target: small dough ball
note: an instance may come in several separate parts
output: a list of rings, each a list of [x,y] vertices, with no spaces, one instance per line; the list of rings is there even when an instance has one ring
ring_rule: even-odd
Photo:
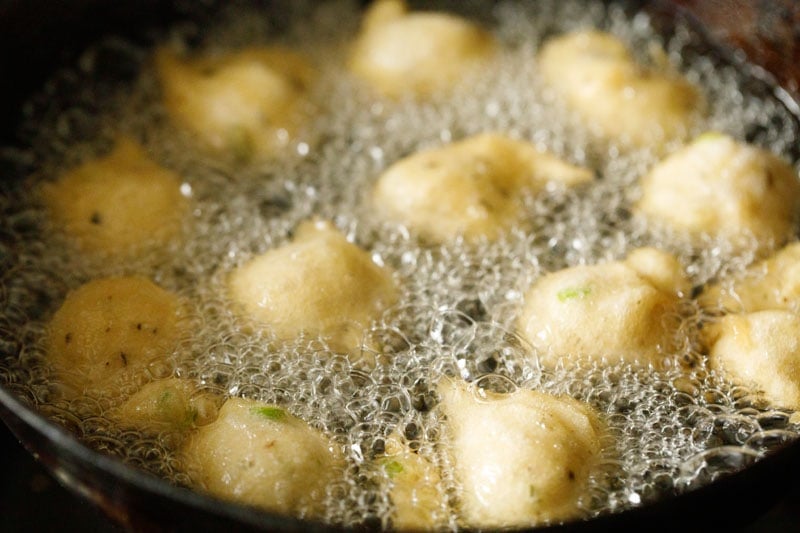
[[[323,337],[334,351],[355,353],[372,321],[384,310],[395,303],[399,295],[390,271],[374,263],[368,253],[351,243],[328,222],[306,222],[298,227],[293,242],[266,252],[238,268],[230,277],[230,297],[253,319],[274,331],[279,339],[291,340],[302,333]]]
[[[555,366],[560,358],[614,363],[621,361],[643,364],[654,363],[675,348],[681,294],[690,289],[689,285],[675,258],[664,252],[649,247],[632,252],[626,261],[611,262],[592,266],[576,266],[545,275],[534,284],[525,296],[524,303],[518,322],[518,328],[522,335],[539,353],[541,362],[547,366]]]
[[[657,65],[651,68],[638,64],[624,44],[613,35],[598,31],[579,31],[551,39],[544,46],[539,56],[539,68],[545,83],[554,89],[572,109],[589,122],[601,135],[640,147],[644,147],[686,137],[699,112],[705,106],[698,90],[670,68],[664,52],[652,44],[651,52]]]
[[[339,450],[331,440],[282,408],[242,398],[230,398],[221,406],[217,420],[196,430],[188,439],[181,451],[186,471],[197,486],[220,498],[282,514],[300,517],[319,517],[324,508],[328,487],[341,477],[345,465]]]
[[[751,235],[764,244],[779,244],[792,235],[800,201],[800,184],[792,168],[785,162],[767,151],[736,141],[728,136],[712,132],[702,135],[691,144],[662,161],[642,179],[642,196],[635,208],[639,213],[677,229],[697,235],[704,233],[734,241]]]
[[[108,156],[86,162],[62,175],[57,181],[43,185],[42,197],[55,227],[65,232],[83,251],[127,256],[146,248],[162,245],[177,235],[181,228],[181,222],[188,209],[188,200],[181,192],[181,178],[149,159],[141,146],[129,139],[122,138]]]
[[[599,421],[589,406],[567,397],[559,397],[531,390],[522,390],[509,394],[497,394],[446,380],[439,387],[448,438],[445,445],[452,459],[454,475],[460,487],[461,521],[469,528],[517,528],[557,522],[580,516],[578,501],[585,489],[590,472],[601,451],[600,438],[602,429]]]
[[[778,406],[795,410],[800,409],[800,317],[794,313],[781,310],[767,310],[748,314],[726,316],[704,329],[705,343],[709,350],[708,358],[710,367],[721,371],[736,381],[761,391],[768,400]]]
[[[548,183],[559,183],[570,187],[591,181],[594,175],[590,170],[567,163],[549,153],[540,151],[533,144],[492,133],[485,133],[443,147],[421,151],[395,163],[380,176],[374,191],[375,206],[382,216],[403,223],[426,240],[437,243],[450,241],[460,236],[472,242],[480,238],[495,238],[524,215],[523,195],[541,190]]]
[[[391,483],[390,496],[393,506],[392,521],[393,529],[403,531],[423,531],[442,530],[446,526],[449,515],[446,495],[438,468],[426,457],[418,452],[412,451],[400,436],[394,433],[386,441],[384,454],[378,458],[378,462]]]
[[[108,398],[122,398],[153,377],[150,370],[151,365],[169,363],[186,331],[182,303],[176,295],[159,287],[147,279],[136,277],[114,277],[91,281],[69,293],[49,324],[46,341],[48,357],[60,381],[66,388],[65,394],[69,396],[87,395]]]
[[[162,48],[156,55],[157,70],[161,80],[165,106],[173,119],[215,149],[229,153],[237,159],[245,161],[257,155],[269,155],[287,144],[304,120],[305,94],[313,76],[312,69],[305,59],[285,49],[253,47],[234,52],[207,55],[188,59],[180,58],[171,49]]]
[[[361,32],[353,47],[349,64],[351,71],[371,84],[375,89],[389,97],[400,97],[406,95],[424,96],[445,89],[453,84],[467,72],[488,58],[495,48],[494,40],[489,33],[470,22],[450,14],[431,12],[418,12],[408,13],[405,2],[398,0],[379,0],[372,5],[365,15]]]
[[[145,385],[111,413],[120,426],[154,431],[167,430],[185,430],[209,423],[216,418],[218,406],[215,398],[208,394],[200,393],[195,384],[188,380],[173,377],[154,381]]]
[[[705,308],[717,308],[727,312],[752,312],[773,309],[800,311],[800,243],[795,243],[786,247],[770,258],[749,267],[742,277],[733,281],[730,285],[723,282],[709,285],[699,297],[700,304]]]

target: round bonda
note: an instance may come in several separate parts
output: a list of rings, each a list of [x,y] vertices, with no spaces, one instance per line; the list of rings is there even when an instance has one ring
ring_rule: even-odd
[[[524,216],[524,195],[534,194],[551,182],[571,187],[586,183],[594,178],[590,170],[565,162],[554,155],[540,150],[531,143],[496,133],[484,133],[441,147],[420,151],[393,164],[378,179],[373,194],[375,208],[382,217],[400,222],[428,242],[439,243],[448,242],[460,237],[468,241],[475,241],[482,238],[494,239]]]
[[[459,486],[460,520],[468,528],[504,528],[527,527],[580,517],[579,497],[583,494],[592,467],[601,454],[602,424],[589,406],[573,399],[530,390],[519,390],[513,393],[501,394],[479,389],[474,386],[446,380],[439,384],[440,408],[444,415],[447,435],[446,448],[452,460],[454,474]]]
[[[774,405],[790,409],[800,409],[800,315],[782,310],[765,310],[746,314],[733,314],[724,316],[714,323],[705,327],[703,333],[705,343],[708,349],[708,365],[741,384],[752,387]]]
[[[384,95],[397,98],[404,96],[426,96],[450,87],[467,72],[488,58],[495,48],[494,40],[489,33],[469,21],[450,14],[434,12],[408,12],[405,2],[398,0],[379,0],[370,7],[365,15],[361,31],[353,46],[349,61],[350,70]]]
[[[650,248],[633,251],[626,260],[587,266],[576,266],[544,275],[527,291],[517,324],[520,333],[535,349],[542,364],[554,367],[560,359],[566,364],[588,361],[612,363],[621,361],[640,364],[658,364],[664,356],[673,352],[679,320],[679,305],[682,295],[690,287],[676,259],[667,253]]]
[[[151,366],[170,365],[182,339],[187,333],[186,313],[178,296],[141,277],[114,277],[93,280],[70,292],[49,323],[45,342],[48,358],[67,396],[71,397],[88,396],[113,399],[123,398],[157,376],[151,370]]]
[[[671,140],[685,138],[704,107],[703,97],[697,89],[668,66],[664,51],[651,45],[655,64],[649,68],[637,62],[623,43],[611,34],[595,30],[582,30],[554,37],[545,43],[538,57],[539,68],[544,82],[563,98],[567,105],[588,122],[589,126],[605,137],[640,147],[657,148]]]
[[[163,245],[179,235],[189,205],[188,198],[182,194],[180,177],[151,160],[140,145],[128,138],[121,138],[108,155],[88,161],[65,173],[56,180],[43,186],[42,197],[54,226],[74,241],[81,250],[91,253],[127,257]]]
[[[273,512],[300,517],[318,517],[325,507],[328,488],[341,478],[345,463],[336,444],[322,433],[280,407],[242,398],[230,398],[223,404],[215,421],[199,428],[187,439],[181,451],[185,470],[197,486],[215,496],[242,504],[254,506]]]
[[[156,55],[156,67],[161,83],[165,107],[175,122],[187,129],[213,149],[231,154],[236,160],[247,161],[254,157],[273,155],[286,146],[307,119],[305,95],[313,77],[313,69],[303,57],[289,50],[278,47],[251,47],[235,51],[205,54],[192,57],[183,57],[170,48],[161,48]]]
[[[367,328],[384,310],[396,302],[399,292],[389,270],[374,263],[368,253],[350,242],[328,222],[308,221],[298,227],[292,242],[268,251],[237,268],[229,277],[229,295],[237,307],[257,324],[273,332],[279,339],[290,340],[302,334],[322,337],[335,352],[354,353],[361,346]]]
[[[791,167],[784,161],[767,151],[735,140],[727,135],[710,132],[699,137],[688,146],[672,154],[655,166],[641,181],[642,196],[633,209],[647,218],[694,236],[704,234],[727,239],[735,243],[752,237],[765,246],[780,244],[792,235],[800,204],[800,183]]]

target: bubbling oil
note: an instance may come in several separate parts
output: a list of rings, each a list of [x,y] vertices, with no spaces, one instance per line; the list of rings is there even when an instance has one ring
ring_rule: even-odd
[[[545,89],[537,73],[535,56],[543,41],[552,34],[592,26],[612,31],[637,51],[653,40],[663,44],[674,66],[702,87],[709,104],[708,117],[695,133],[717,129],[788,156],[798,134],[791,115],[777,100],[748,88],[745,75],[735,68],[694,52],[695,36],[681,25],[668,36],[657,35],[648,15],[597,2],[541,0],[536,2],[449,2],[440,6],[479,21],[492,31],[503,46],[498,58],[448,93],[426,101],[379,99],[347,75],[343,67],[348,42],[358,29],[359,7],[351,2],[286,2],[279,21],[241,1],[223,8],[211,27],[189,22],[174,28],[162,38],[212,50],[278,41],[308,55],[320,71],[310,96],[315,111],[306,130],[276,159],[245,164],[208,152],[166,120],[148,50],[113,38],[88,49],[75,69],[59,74],[29,106],[29,147],[2,152],[9,170],[29,177],[23,186],[4,185],[0,262],[3,274],[0,383],[79,436],[88,446],[181,485],[190,485],[176,453],[176,436],[122,428],[103,415],[114,401],[88,398],[62,400],[41,343],[47,322],[68,291],[95,277],[140,273],[189,301],[192,336],[184,338],[177,356],[153,371],[156,377],[176,375],[194,380],[202,390],[222,397],[241,396],[278,404],[331,435],[347,454],[349,468],[338,486],[332,487],[325,519],[334,524],[355,525],[371,520],[390,527],[391,504],[382,472],[369,465],[389,434],[398,430],[440,467],[445,491],[456,505],[456,483],[439,444],[444,433],[436,409],[436,382],[444,376],[458,376],[496,390],[531,388],[570,395],[597,408],[608,425],[605,451],[581,504],[588,516],[619,511],[696,487],[748,464],[798,433],[789,412],[762,405],[752,394],[707,370],[695,340],[703,314],[688,297],[683,304],[679,348],[660,368],[593,364],[543,369],[512,327],[526,289],[543,274],[566,267],[619,259],[638,246],[656,246],[676,254],[695,286],[744,269],[760,252],[708,239],[697,245],[681,235],[649,226],[630,216],[630,205],[638,194],[637,178],[658,160],[649,149],[633,150],[596,138]],[[370,205],[369,193],[382,169],[411,152],[489,130],[503,131],[532,141],[575,163],[593,167],[600,178],[580,192],[554,188],[527,200],[527,221],[494,242],[424,245],[402,228],[383,221]],[[225,286],[228,273],[254,256],[288,241],[299,222],[314,217],[328,219],[381,264],[391,267],[402,294],[399,302],[374,323],[367,335],[382,347],[381,363],[371,368],[330,352],[321,340],[305,337],[279,344],[268,332],[250,331],[230,308]],[[80,256],[51,229],[28,184],[55,178],[63,169],[103,152],[120,132],[138,138],[160,163],[180,174],[193,207],[181,241],[123,264]],[[454,512],[448,526],[460,526]]]

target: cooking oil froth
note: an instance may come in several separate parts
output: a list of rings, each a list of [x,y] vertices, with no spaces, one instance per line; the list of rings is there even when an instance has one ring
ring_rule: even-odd
[[[608,423],[610,433],[603,461],[582,504],[590,514],[617,511],[698,486],[750,462],[797,433],[786,412],[761,406],[749,391],[725,381],[706,369],[695,342],[702,313],[690,300],[685,301],[680,349],[661,369],[618,365],[542,370],[512,327],[524,290],[543,274],[565,267],[622,258],[633,248],[650,245],[676,253],[695,286],[742,269],[756,258],[755,248],[742,251],[709,239],[698,247],[679,235],[646,226],[629,215],[638,179],[656,160],[654,153],[615,146],[593,136],[542,87],[534,58],[543,40],[555,33],[585,27],[608,28],[639,51],[652,39],[662,41],[674,65],[704,89],[710,106],[708,118],[695,133],[717,129],[788,156],[798,135],[792,118],[776,99],[748,91],[744,76],[736,69],[694,52],[695,36],[682,26],[666,39],[656,35],[648,16],[595,2],[451,2],[445,6],[485,23],[505,46],[499,58],[448,94],[426,102],[378,100],[344,73],[345,45],[358,28],[358,7],[349,2],[291,2],[280,25],[265,13],[239,5],[225,8],[211,29],[185,23],[164,38],[222,48],[278,40],[307,54],[321,71],[310,98],[318,110],[310,125],[279,159],[247,165],[209,154],[165,120],[148,50],[111,38],[88,50],[75,70],[58,75],[39,96],[61,106],[30,105],[30,149],[4,151],[8,167],[37,181],[53,179],[63,169],[104,151],[120,132],[139,139],[161,164],[181,174],[193,207],[184,238],[165,251],[121,265],[79,257],[51,233],[41,207],[19,187],[2,196],[2,354],[0,382],[73,431],[91,447],[180,484],[189,484],[175,454],[175,435],[150,435],[118,427],[98,413],[111,407],[98,400],[63,401],[40,343],[47,321],[68,292],[89,279],[116,274],[142,274],[191,301],[192,335],[181,344],[185,356],[153,372],[192,378],[204,391],[277,403],[332,436],[348,451],[350,469],[331,498],[326,518],[333,523],[359,524],[369,517],[386,525],[390,503],[368,463],[396,427],[444,468],[443,484],[453,496],[455,483],[437,443],[442,429],[434,411],[437,379],[457,375],[495,389],[532,388],[570,395],[596,407]],[[497,242],[429,247],[373,213],[367,196],[381,170],[411,152],[489,130],[506,131],[596,170],[600,179],[579,192],[554,189],[528,201],[528,229],[515,228]],[[369,369],[329,352],[322,341],[305,337],[283,346],[265,333],[249,332],[231,309],[224,289],[229,272],[252,257],[288,241],[299,222],[315,216],[330,220],[352,240],[394,271],[403,296],[368,332],[385,348],[383,363]],[[142,76],[119,72],[121,63]]]

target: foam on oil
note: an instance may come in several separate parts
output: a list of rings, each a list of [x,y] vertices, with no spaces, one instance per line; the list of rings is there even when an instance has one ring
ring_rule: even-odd
[[[677,254],[695,285],[742,269],[756,258],[756,249],[733,251],[726,243],[707,240],[698,246],[682,236],[648,226],[630,216],[630,204],[637,195],[637,180],[656,160],[654,153],[619,148],[593,136],[541,85],[534,60],[542,41],[554,33],[585,27],[609,29],[639,51],[654,40],[664,45],[674,66],[702,87],[711,108],[699,131],[716,129],[787,155],[798,135],[791,117],[777,101],[744,90],[742,74],[692,51],[693,35],[683,27],[667,38],[657,36],[647,15],[595,2],[451,2],[443,5],[485,24],[505,46],[498,59],[448,94],[427,102],[378,100],[343,70],[347,44],[358,28],[359,10],[352,2],[287,2],[280,20],[240,4],[224,8],[212,27],[184,24],[163,38],[208,48],[229,48],[278,40],[307,54],[321,71],[310,98],[316,110],[308,127],[281,158],[245,165],[207,153],[186,134],[171,126],[159,101],[149,50],[112,38],[88,50],[75,70],[59,74],[30,105],[29,149],[3,151],[4,160],[14,172],[31,176],[24,187],[11,187],[0,197],[2,214],[1,383],[74,432],[91,447],[180,484],[190,484],[175,455],[177,437],[119,428],[100,414],[114,402],[87,398],[68,403],[59,398],[57,378],[50,371],[40,344],[47,321],[69,290],[94,277],[138,273],[183,296],[191,305],[192,336],[184,340],[178,356],[152,371],[157,378],[174,374],[195,380],[204,391],[277,403],[333,436],[347,452],[350,467],[340,485],[332,489],[326,519],[351,526],[372,518],[388,526],[391,506],[381,471],[369,465],[389,434],[398,429],[443,470],[443,484],[455,505],[457,491],[444,454],[437,445],[442,429],[434,407],[436,382],[444,375],[459,376],[495,389],[533,388],[572,396],[594,405],[609,424],[607,448],[582,504],[589,515],[620,510],[698,486],[755,460],[760,454],[797,434],[788,412],[759,405],[750,392],[707,371],[694,341],[702,314],[689,299],[684,305],[680,350],[660,368],[636,368],[623,365],[541,368],[512,327],[525,290],[543,274],[560,268],[621,258],[637,246],[654,245]],[[369,191],[382,170],[408,153],[488,130],[502,131],[533,141],[575,163],[594,167],[600,179],[581,192],[554,189],[528,200],[529,219],[496,242],[468,246],[459,242],[439,247],[423,246],[402,228],[384,222],[370,207]],[[225,284],[229,272],[255,255],[286,242],[299,222],[314,216],[329,219],[379,263],[392,267],[403,296],[368,332],[384,348],[383,363],[369,369],[329,352],[320,340],[303,338],[281,346],[266,332],[248,332],[227,302]],[[63,169],[105,151],[119,132],[138,138],[158,161],[179,173],[194,207],[183,238],[164,251],[123,265],[81,257],[48,231],[47,219],[27,185],[56,177]],[[450,527],[459,525],[453,512]]]

